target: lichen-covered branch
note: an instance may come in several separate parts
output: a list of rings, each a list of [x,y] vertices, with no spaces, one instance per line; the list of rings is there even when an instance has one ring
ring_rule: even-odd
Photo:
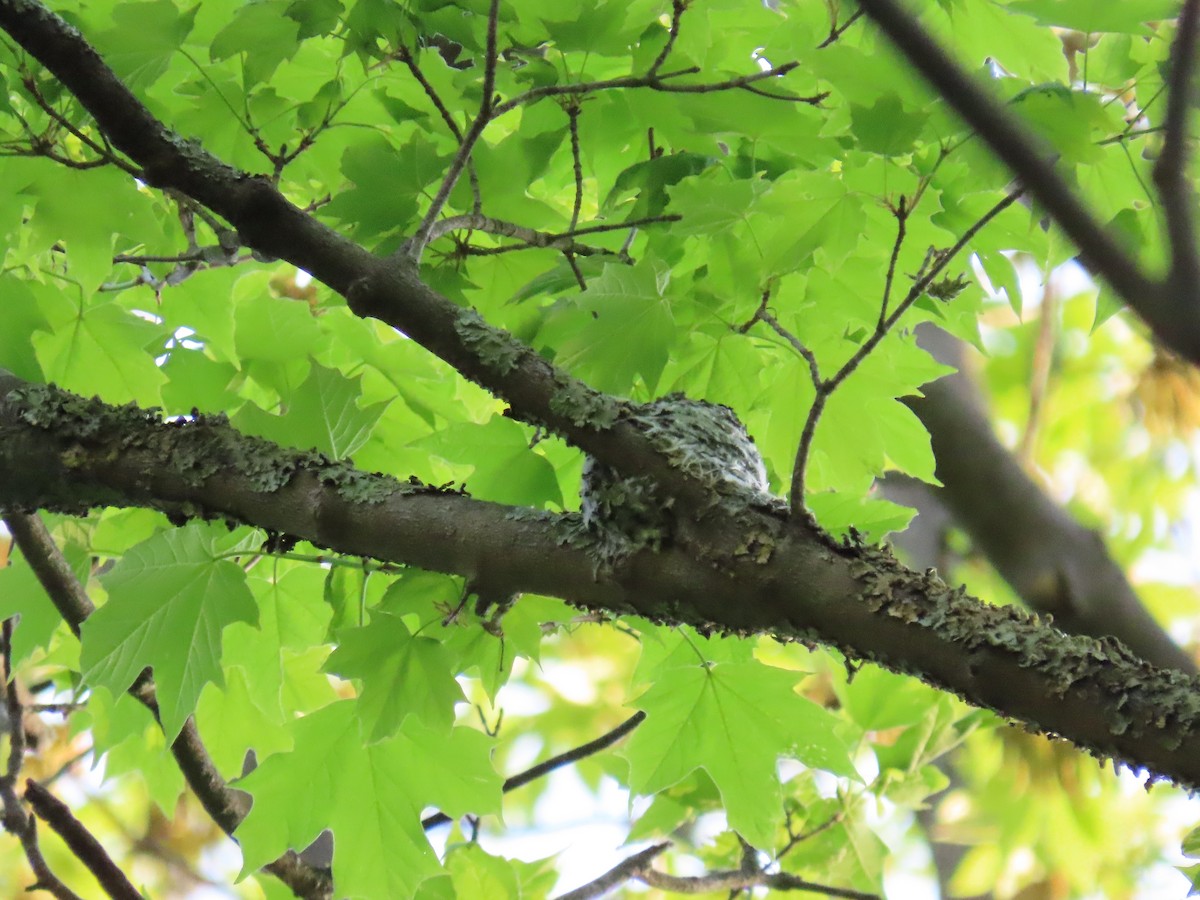
[[[333,550],[460,575],[491,590],[552,595],[590,611],[640,616],[738,634],[768,633],[782,640],[812,640],[913,676],[1038,730],[1064,737],[1102,758],[1114,758],[1191,788],[1200,787],[1200,759],[1190,750],[1200,730],[1200,679],[1146,663],[1117,642],[1063,634],[1045,621],[1015,608],[989,606],[947,586],[933,571],[918,573],[901,566],[886,550],[834,542],[771,505],[680,507],[669,547],[643,548],[599,566],[592,543],[581,538],[581,518],[478,501],[457,492],[365,473],[312,452],[298,453],[238,433],[220,419],[170,423],[135,407],[116,408],[7,376],[0,378],[0,506],[80,512],[95,505],[155,507],[175,517],[219,516],[295,536]]]

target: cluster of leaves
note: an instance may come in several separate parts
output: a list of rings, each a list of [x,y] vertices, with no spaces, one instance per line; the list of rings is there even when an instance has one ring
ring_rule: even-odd
[[[808,433],[803,502],[826,530],[879,536],[904,528],[912,512],[876,495],[873,482],[888,469],[936,482],[928,434],[901,399],[947,370],[917,346],[910,328],[927,320],[976,345],[988,293],[976,285],[967,252],[1019,313],[1022,295],[1009,250],[1048,272],[1075,252],[1029,208],[1014,202],[1009,177],[949,109],[861,19],[837,3],[720,0],[513,4],[310,0],[175,2],[92,3],[63,12],[159,119],[238,169],[267,174],[294,203],[380,255],[418,249],[421,279],[597,389],[642,402],[673,391],[733,407],[757,442],[776,490],[788,491],[802,434]],[[603,774],[648,803],[629,829],[630,842],[668,837],[712,870],[738,870],[753,847],[778,871],[863,892],[881,892],[888,852],[875,810],[914,810],[948,783],[935,761],[990,719],[911,679],[867,668],[851,680],[834,655],[757,638],[714,638],[625,616],[619,624],[591,622],[555,598],[523,596],[496,626],[462,607],[463,580],[283,545],[256,529],[195,522],[178,529],[150,510],[109,509],[51,522],[64,555],[98,607],[75,637],[19,555],[0,575],[0,617],[20,616],[10,652],[22,680],[82,704],[58,739],[106,761],[96,801],[139,794],[171,813],[185,784],[168,751],[191,716],[219,773],[237,780],[252,750],[258,767],[236,783],[254,802],[236,834],[247,873],[272,897],[284,890],[258,868],[332,830],[335,891],[350,897],[545,896],[555,883],[550,867],[491,856],[457,830],[435,853],[420,815],[432,807],[491,833],[530,816],[544,784],[502,800],[504,782],[530,750],[561,751],[611,729],[633,708],[647,715],[619,753],[581,760],[578,771],[593,787]],[[406,479],[462,484],[479,499],[556,512],[576,508],[582,455],[565,442],[505,415],[505,405],[389,326],[354,316],[342,298],[285,265],[256,257],[221,220],[183,196],[144,185],[69,92],[10,41],[0,41],[0,231],[4,243],[0,366],[24,379],[180,416],[222,411],[237,430]],[[1175,3],[949,0],[920,16],[970,70],[987,64],[992,86],[1058,152],[1060,169],[1148,265],[1163,245],[1146,185],[1157,141],[1150,127],[1170,38]],[[1030,842],[1039,863],[1027,877],[1065,880],[1073,891],[1126,891],[1148,853],[1122,834],[1057,826],[1032,843],[1028,816],[995,817],[1011,804],[982,768],[1002,750],[996,735],[974,735],[966,768],[975,819],[991,817],[1003,835],[961,871],[964,889],[999,883]],[[1112,428],[1065,417],[1043,435],[1044,445],[1097,448]],[[588,676],[589,702],[571,699],[552,674],[569,669]],[[937,284],[918,282],[966,233],[972,236]],[[1083,335],[1117,309],[1103,293],[1074,329]],[[152,668],[158,719],[128,694]],[[1015,364],[992,375],[1002,406],[1024,377]],[[1111,801],[1118,789],[1072,758],[1093,793]],[[719,811],[724,833],[707,841],[694,823]],[[478,729],[473,704],[488,721],[509,710],[498,733]],[[492,86],[482,78],[489,41],[498,42]],[[1088,367],[1126,350],[1089,346]],[[1064,56],[1063,28],[1090,36]],[[49,846],[67,880],[76,862]],[[1117,452],[1096,464],[1125,472]]]

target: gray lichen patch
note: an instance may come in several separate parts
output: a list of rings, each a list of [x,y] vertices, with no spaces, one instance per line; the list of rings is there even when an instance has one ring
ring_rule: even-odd
[[[194,411],[191,416],[165,421],[158,409],[144,409],[132,404],[116,407],[48,385],[27,385],[14,389],[2,401],[16,420],[53,435],[61,465],[75,469],[116,462],[136,450],[154,460],[155,477],[168,477],[189,488],[200,489],[212,478],[236,478],[256,493],[272,493],[288,485],[299,472],[307,472],[348,501],[361,504],[376,504],[398,495],[433,492],[440,490],[415,480],[400,482],[388,475],[364,473],[345,461],[333,461],[316,450],[298,451],[234,431],[224,415],[207,415]]]
[[[1023,669],[1036,668],[1045,684],[1045,702],[1078,702],[1078,693],[1103,698],[1110,737],[1089,743],[1073,740],[1099,758],[1122,758],[1117,742],[1152,737],[1172,749],[1200,736],[1200,678],[1148,664],[1115,639],[1066,634],[1051,627],[1049,620],[1015,607],[986,605],[968,596],[963,588],[951,588],[932,569],[920,574],[903,567],[886,547],[844,547],[844,555],[851,557],[851,573],[862,586],[861,598],[872,611],[933,632],[938,638],[980,660],[1007,661]],[[896,665],[895,659],[876,659],[880,663],[921,677],[921,672]],[[1031,715],[1025,720],[1043,730],[1046,726]],[[956,686],[933,682],[935,687],[953,691]],[[981,697],[964,697],[978,706]]]
[[[590,389],[578,381],[561,379],[560,385],[551,396],[549,402],[550,409],[555,413],[568,419],[578,427],[589,427],[599,430],[610,428],[617,420],[626,405],[606,395]]]
[[[516,368],[525,350],[523,346],[505,331],[489,324],[474,309],[465,309],[458,312],[454,327],[458,336],[469,349],[475,354],[484,365],[502,375],[506,375]]]

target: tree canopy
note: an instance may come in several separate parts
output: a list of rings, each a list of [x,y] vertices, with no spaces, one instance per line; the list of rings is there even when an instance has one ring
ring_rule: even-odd
[[[1195,597],[1152,564],[1188,504],[1200,356],[1200,265],[1193,217],[1196,0],[950,0],[916,5],[890,0],[520,0],[282,0],[57,4],[0,0],[0,508],[15,548],[0,576],[7,765],[0,777],[7,889],[122,898],[225,878],[246,897],[592,897],[639,882],[663,894],[771,890],[872,898],[929,852],[944,891],[1049,897],[1128,896],[1175,858],[1168,790],[1130,792],[1131,780],[1200,788],[1200,696],[1192,654],[1169,638],[1194,632]],[[570,773],[587,793],[618,788],[630,813],[603,875],[516,852],[504,836],[542,823]]]

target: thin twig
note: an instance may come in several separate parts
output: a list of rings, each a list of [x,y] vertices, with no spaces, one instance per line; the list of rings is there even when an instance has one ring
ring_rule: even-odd
[[[595,754],[611,746],[633,730],[645,719],[646,713],[639,711],[614,729],[592,741],[553,757],[507,779],[501,789],[505,794],[546,775],[555,770]],[[422,820],[423,829],[428,830],[439,825],[450,823],[453,819],[440,812],[429,816]]]
[[[699,70],[693,67],[653,76],[625,76],[597,81],[558,85],[545,85],[533,88],[498,105],[492,110],[495,118],[522,106],[551,96],[581,95],[615,89],[648,89],[669,93],[706,93],[730,90],[786,74],[800,66],[797,60],[767,70],[723,81],[697,84],[670,84],[671,80],[689,75],[697,74]],[[828,94],[821,94],[810,97],[790,97],[785,99],[817,105]]]
[[[789,873],[746,872],[740,869],[716,871],[701,876],[683,877],[665,874],[647,866],[630,876],[660,890],[676,893],[694,894],[724,891],[735,893],[761,887],[782,891],[803,891],[846,900],[880,900],[879,895],[846,888],[840,888],[812,882]]]
[[[483,85],[479,110],[469,130],[463,135],[460,145],[432,202],[414,236],[401,251],[414,261],[418,260],[428,240],[428,234],[439,216],[472,154],[475,145],[488,124],[497,114],[494,109],[495,94],[494,90],[497,55],[496,49],[499,0],[491,0],[488,16]]]
[[[904,298],[889,315],[881,316],[874,331],[834,375],[819,384],[803,427],[793,467],[789,504],[791,511],[797,515],[807,515],[804,499],[806,469],[817,422],[823,412],[828,398],[858,367],[892,329],[897,322],[925,292],[946,267],[981,229],[1012,204],[1025,192],[1021,187],[1012,191],[969,227],[950,249],[930,254],[924,268]]]
[[[610,254],[619,256],[617,252],[576,242],[573,238],[582,235],[616,231],[651,223],[678,221],[680,217],[676,215],[664,215],[648,217],[628,222],[591,226],[566,232],[541,232],[503,220],[476,214],[464,214],[443,219],[435,223],[429,238],[430,242],[454,231],[468,230],[515,238],[521,241],[521,245],[490,248],[469,247],[468,251],[475,255],[486,255],[530,248],[548,248],[566,251],[582,256]]]
[[[579,99],[572,97],[566,103],[569,120],[569,128],[574,184],[574,192],[572,212],[568,231],[574,232],[577,227],[582,206],[583,178],[578,121],[581,107]],[[575,260],[575,254],[570,248],[562,252],[575,277],[581,291],[585,291],[587,287],[586,282]],[[681,4],[681,0],[675,0],[676,4]]]
[[[678,37],[682,15],[687,10],[687,3],[683,0],[672,0],[672,15],[666,42],[647,71],[648,75],[652,77],[657,75],[662,66],[666,61],[670,54]]]
[[[593,881],[558,897],[557,900],[589,900],[600,897],[630,880],[637,877],[648,868],[653,860],[671,846],[671,842],[663,842],[654,845],[628,858]]]
[[[760,305],[751,319],[736,330],[745,334],[756,321],[761,321],[765,323],[791,346],[805,361],[809,368],[811,380],[815,388],[819,388],[822,382],[818,362],[813,352],[797,337],[780,323],[769,310],[768,305],[772,291],[768,288],[762,292]]]
[[[864,11],[860,8],[855,11],[842,25],[838,26],[836,22],[836,13],[829,34],[816,49],[823,49],[833,44],[841,37],[843,33],[862,17]]]
[[[83,167],[90,168],[108,164],[114,165],[134,177],[143,177],[144,173],[137,167],[116,156],[110,147],[96,141],[73,124],[48,101],[41,92],[36,80],[28,70],[22,69],[22,84],[37,105],[61,127],[66,130],[84,145],[97,154],[101,159],[84,163],[79,161],[56,159],[57,162],[79,163]]]
[[[816,826],[798,834],[792,834],[789,826],[789,840],[775,855],[776,861],[780,860],[796,846],[801,843],[810,839],[841,822],[845,812],[840,810],[828,819]]]
[[[1171,255],[1168,284],[1180,291],[1194,291],[1200,282],[1200,258],[1197,253],[1193,206],[1193,193],[1186,172],[1188,162],[1187,119],[1193,104],[1197,31],[1200,25],[1200,0],[1185,0],[1177,25],[1177,34],[1171,50],[1168,83],[1167,108],[1163,125],[1164,137],[1161,151],[1152,172],[1163,210]]]
[[[27,890],[45,890],[59,900],[82,900],[52,872],[41,851],[38,841],[36,819],[27,812],[16,791],[16,782],[23,764],[26,747],[23,709],[12,669],[11,641],[14,625],[14,619],[6,619],[0,627],[0,657],[3,667],[4,701],[8,720],[9,754],[4,773],[0,778],[0,801],[3,807],[3,825],[5,830],[17,837],[36,880]]]
[[[897,221],[897,233],[893,246],[885,278],[885,285],[876,329],[882,328],[886,320],[896,265],[906,234],[906,223],[909,211],[906,207],[906,198],[901,194],[898,204],[892,211]]]
[[[463,139],[463,133],[433,84],[427,80],[414,55],[404,46],[398,53],[398,57],[407,67],[439,114],[454,138],[461,143]],[[468,177],[473,197],[473,213],[480,214],[482,207],[482,197],[477,173],[473,159],[469,158],[466,163]]]
[[[143,900],[143,896],[132,884],[95,837],[71,812],[67,805],[54,796],[51,792],[32,779],[26,779],[25,799],[33,810],[64,842],[71,851],[90,871],[106,894],[114,900]]]
[[[1077,246],[1085,260],[1130,305],[1141,312],[1154,331],[1174,345],[1200,346],[1200,334],[1191,338],[1176,334],[1172,341],[1171,326],[1178,327],[1178,317],[1160,289],[1118,240],[1096,219],[1073,188],[1056,172],[1051,155],[1018,117],[1014,115],[946,53],[917,22],[914,12],[894,0],[860,0],[860,8],[883,30],[907,60],[921,74],[1011,170]]]

